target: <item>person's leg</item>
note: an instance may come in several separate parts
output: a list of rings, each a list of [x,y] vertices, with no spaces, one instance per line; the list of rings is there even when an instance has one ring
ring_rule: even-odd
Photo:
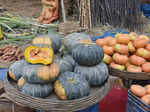
[[[37,21],[40,22],[47,24],[53,22],[53,21],[58,19],[58,13],[59,5],[59,1],[57,0],[42,0],[43,8],[43,9],[40,16]]]

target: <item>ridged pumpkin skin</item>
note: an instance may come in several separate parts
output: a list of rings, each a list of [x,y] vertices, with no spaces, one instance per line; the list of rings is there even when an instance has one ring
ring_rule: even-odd
[[[87,80],[91,86],[98,86],[104,83],[107,79],[109,75],[107,66],[105,65],[107,64],[101,63],[95,66],[90,67],[82,66],[79,65],[75,67],[74,71],[75,73],[83,75]]]
[[[55,92],[60,99],[64,100],[68,100],[77,99],[82,97],[87,96],[89,95],[89,91],[90,91],[88,83],[85,78],[78,74],[71,72],[66,72],[62,74],[61,74],[57,81],[55,82],[54,87]]]
[[[51,70],[49,66],[39,65],[41,64],[33,65],[30,64],[30,65],[24,67],[22,74],[23,74],[23,78],[28,82],[30,83],[39,84],[48,83],[54,81],[58,75],[59,71],[52,71],[54,70],[53,67],[56,65],[51,65],[51,67],[52,69]]]
[[[53,49],[55,53],[57,53],[61,47],[62,44],[61,39],[63,36],[59,34],[52,32],[47,35],[41,35],[36,38],[33,39],[32,43],[35,44],[46,44],[50,45]],[[47,42],[44,41],[48,40],[47,41]]]
[[[52,41],[52,47],[55,53],[57,53],[61,47],[62,43],[62,40],[60,39],[64,38],[64,36],[60,34],[55,30],[53,29],[49,29],[48,32],[48,38],[49,36]]]
[[[72,51],[72,55],[74,59],[79,65],[90,66],[96,65],[100,63],[103,59],[104,57],[104,53],[103,49],[99,46],[95,44],[87,44],[89,45],[84,44],[80,44],[76,46]]]
[[[32,40],[32,44],[37,45],[35,44],[40,44],[52,46],[52,42],[50,38],[45,36],[46,37],[42,36],[44,37],[37,37]]]
[[[61,40],[62,36],[58,34],[50,33],[52,34],[48,34],[49,37],[52,41],[52,47],[55,53],[57,53],[61,47],[62,43]]]
[[[51,47],[49,47],[42,45],[31,45],[27,47],[24,52],[24,56],[27,62],[31,63],[32,64],[45,64],[43,65],[51,64],[53,60],[54,54],[54,53]]]
[[[24,94],[29,95],[34,97],[38,97],[43,98],[48,97],[51,93],[53,89],[53,87],[51,83],[47,84],[41,84],[43,85],[39,84],[30,84],[26,82],[25,82],[21,89],[21,90]]]
[[[65,60],[70,63],[73,67],[74,68],[76,64],[76,63],[72,56],[70,55],[65,55],[64,57],[63,55],[63,60]]]
[[[64,39],[64,45],[67,49],[69,52],[70,54],[72,50],[77,44],[78,44],[86,42],[88,43],[92,43],[92,41],[89,35],[82,33],[74,33],[67,35]]]
[[[12,79],[18,81],[16,80],[20,80],[19,79],[22,75],[23,66],[28,65],[28,63],[24,60],[20,60],[15,62],[11,65],[10,66],[8,71],[9,73],[9,75]]]
[[[59,59],[55,59],[53,63],[55,63],[57,66],[56,70],[57,69],[59,69],[59,74],[63,73],[67,71],[71,71],[69,72],[73,71],[75,65],[75,61],[73,60],[72,56],[68,55],[64,56],[63,58]]]

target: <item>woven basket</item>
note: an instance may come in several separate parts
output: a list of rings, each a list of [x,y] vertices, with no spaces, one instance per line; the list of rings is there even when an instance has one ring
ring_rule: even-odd
[[[150,80],[150,73],[141,72],[139,73],[135,73],[123,71],[120,71],[116,69],[114,69],[108,66],[110,75],[119,77],[126,80]]]
[[[105,96],[109,89],[109,81],[106,81],[103,86],[99,87],[97,87],[91,88],[90,95],[82,98],[81,99],[71,100],[66,101],[60,100],[57,98],[55,94],[52,94],[48,97],[44,99],[40,98],[38,98],[26,95],[20,92],[17,87],[16,82],[10,79],[9,75],[7,73],[7,79],[5,84],[4,85],[5,90],[7,94],[7,96],[9,96],[13,102],[25,107],[28,107],[40,110],[52,111],[57,112],[72,112],[80,110],[82,110],[91,106],[97,103]]]
[[[0,79],[0,112],[33,112],[35,111],[29,108],[26,108],[19,106],[15,104],[11,101],[10,100],[8,96],[7,97],[7,93],[6,95],[4,90],[2,81]]]

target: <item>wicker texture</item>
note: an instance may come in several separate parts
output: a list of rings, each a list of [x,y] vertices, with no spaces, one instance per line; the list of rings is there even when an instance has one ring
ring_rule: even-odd
[[[52,94],[48,97],[44,99],[40,98],[36,98],[31,96],[28,96],[20,92],[17,87],[16,83],[9,78],[9,75],[7,75],[7,80],[5,84],[4,85],[5,90],[7,94],[7,96],[11,98],[13,102],[14,102],[22,106],[27,107],[33,108],[35,109],[58,112],[72,112],[84,109],[89,107],[95,104],[101,100],[106,94],[108,91],[110,86],[109,85],[109,81],[106,81],[103,86],[99,87],[95,87],[91,88],[90,95],[86,97],[80,98],[82,99],[70,100],[66,101],[60,100],[57,98],[55,94]]]
[[[4,90],[2,81],[0,79],[0,112],[33,112],[35,111],[29,108],[25,108],[17,105],[10,101],[9,97],[6,96],[8,95],[6,95]]]
[[[108,66],[110,75],[115,76],[117,76],[123,79],[128,80],[150,80],[150,73],[146,73],[142,72],[138,73],[134,73],[130,72],[122,71],[117,70],[110,67],[109,68]]]

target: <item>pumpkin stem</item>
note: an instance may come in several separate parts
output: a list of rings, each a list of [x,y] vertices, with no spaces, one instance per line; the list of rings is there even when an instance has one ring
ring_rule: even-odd
[[[69,78],[68,81],[70,83],[74,83],[76,81],[72,78]]]

